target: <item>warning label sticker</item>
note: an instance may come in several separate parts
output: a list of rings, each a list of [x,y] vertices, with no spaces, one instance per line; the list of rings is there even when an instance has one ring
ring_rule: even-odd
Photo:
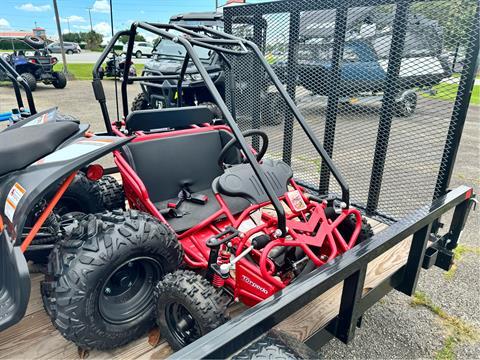
[[[19,202],[25,194],[27,192],[26,191],[18,182],[14,184],[10,190],[6,199],[5,207],[5,211],[4,212],[6,217],[12,222],[13,222],[13,218]]]

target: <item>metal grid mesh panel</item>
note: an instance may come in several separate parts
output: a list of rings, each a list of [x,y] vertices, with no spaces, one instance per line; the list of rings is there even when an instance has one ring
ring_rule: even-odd
[[[469,94],[478,55],[478,3],[474,0],[442,1],[396,1],[374,0],[336,2],[332,0],[318,1],[284,1],[225,8],[224,13],[226,31],[253,41],[259,46],[312,129],[349,183],[352,202],[356,205],[365,208],[370,215],[381,215],[385,219],[394,221],[442,194],[446,191],[468,104]],[[232,60],[232,68],[227,77],[234,75],[235,85],[232,89],[236,100],[236,117],[241,129],[259,128],[268,133],[270,140],[268,156],[291,163],[297,180],[315,191],[340,193],[339,187],[291,113],[286,103],[277,93],[258,62],[246,56]],[[226,98],[229,105],[231,95],[227,86]],[[253,147],[259,146],[254,138]]]

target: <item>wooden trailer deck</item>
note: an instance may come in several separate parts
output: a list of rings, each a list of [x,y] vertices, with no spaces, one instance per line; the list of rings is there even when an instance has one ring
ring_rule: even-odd
[[[60,358],[65,359],[82,357],[77,347],[73,343],[66,341],[53,326],[48,316],[44,311],[39,289],[43,275],[37,273],[31,275],[32,290],[29,305],[24,319],[16,325],[0,333],[0,359],[49,359]],[[316,330],[323,326],[338,314],[343,284],[340,283],[285,320],[276,327],[291,334],[297,338],[304,340]],[[154,330],[149,334],[127,345],[110,351],[90,351],[87,357],[98,359],[162,359],[168,357],[173,351],[163,339],[158,339],[158,333]],[[364,294],[376,286],[384,279],[406,263],[411,241],[410,237],[377,258],[369,264],[365,283]],[[376,234],[387,227],[383,224],[370,219],[370,221]],[[242,312],[244,307],[236,304],[232,310],[233,316]],[[157,345],[153,347],[150,342]]]

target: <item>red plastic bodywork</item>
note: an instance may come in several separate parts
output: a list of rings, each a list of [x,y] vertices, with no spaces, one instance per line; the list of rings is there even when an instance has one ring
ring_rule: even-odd
[[[297,214],[290,210],[287,216],[288,236],[280,238],[274,238],[277,223],[276,216],[264,210],[271,203],[253,204],[239,214],[232,214],[220,194],[216,194],[214,199],[208,201],[218,201],[220,209],[216,213],[190,229],[177,235],[184,251],[184,261],[189,268],[198,269],[207,269],[210,250],[206,245],[206,241],[224,230],[228,226],[238,229],[243,222],[250,219],[251,214],[260,211],[262,222],[244,233],[242,237],[235,238],[231,242],[236,251],[235,257],[249,246],[252,236],[262,232],[271,236],[272,240],[261,251],[253,249],[250,254],[254,261],[244,258],[237,262],[229,277],[222,284],[234,293],[234,297],[248,306],[252,306],[265,299],[289,284],[291,277],[286,273],[282,278],[275,274],[275,263],[267,256],[274,248],[283,246],[300,247],[317,266],[321,266],[354,246],[361,229],[361,213],[355,209],[343,209],[334,222],[326,218],[325,211],[326,203],[318,203],[310,200],[303,194],[303,189],[291,179],[290,186],[299,191],[308,207]],[[148,212],[168,225],[168,223],[151,201],[144,184],[119,151],[114,151],[114,159],[122,177],[125,194],[131,208]],[[132,142],[138,142],[156,139],[217,130],[231,131],[225,125],[200,125],[188,129],[148,134],[136,133],[137,137]],[[351,239],[345,240],[336,228],[344,219],[353,214],[356,219],[356,226]],[[125,135],[113,126],[116,134],[121,136]],[[288,203],[283,195],[280,200]]]

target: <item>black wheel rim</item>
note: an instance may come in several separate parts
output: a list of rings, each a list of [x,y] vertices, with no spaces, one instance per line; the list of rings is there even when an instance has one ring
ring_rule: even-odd
[[[183,346],[186,346],[201,337],[201,330],[198,323],[187,308],[183,305],[175,302],[176,303],[171,303],[166,306],[165,311],[166,322],[169,329],[174,338]]]
[[[122,324],[130,322],[140,317],[151,308],[153,300],[153,294],[155,285],[160,279],[163,273],[162,267],[158,261],[152,258],[146,257],[137,257],[129,260],[117,267],[103,284],[99,296],[99,301],[98,305],[101,316],[108,322],[114,324]]]

